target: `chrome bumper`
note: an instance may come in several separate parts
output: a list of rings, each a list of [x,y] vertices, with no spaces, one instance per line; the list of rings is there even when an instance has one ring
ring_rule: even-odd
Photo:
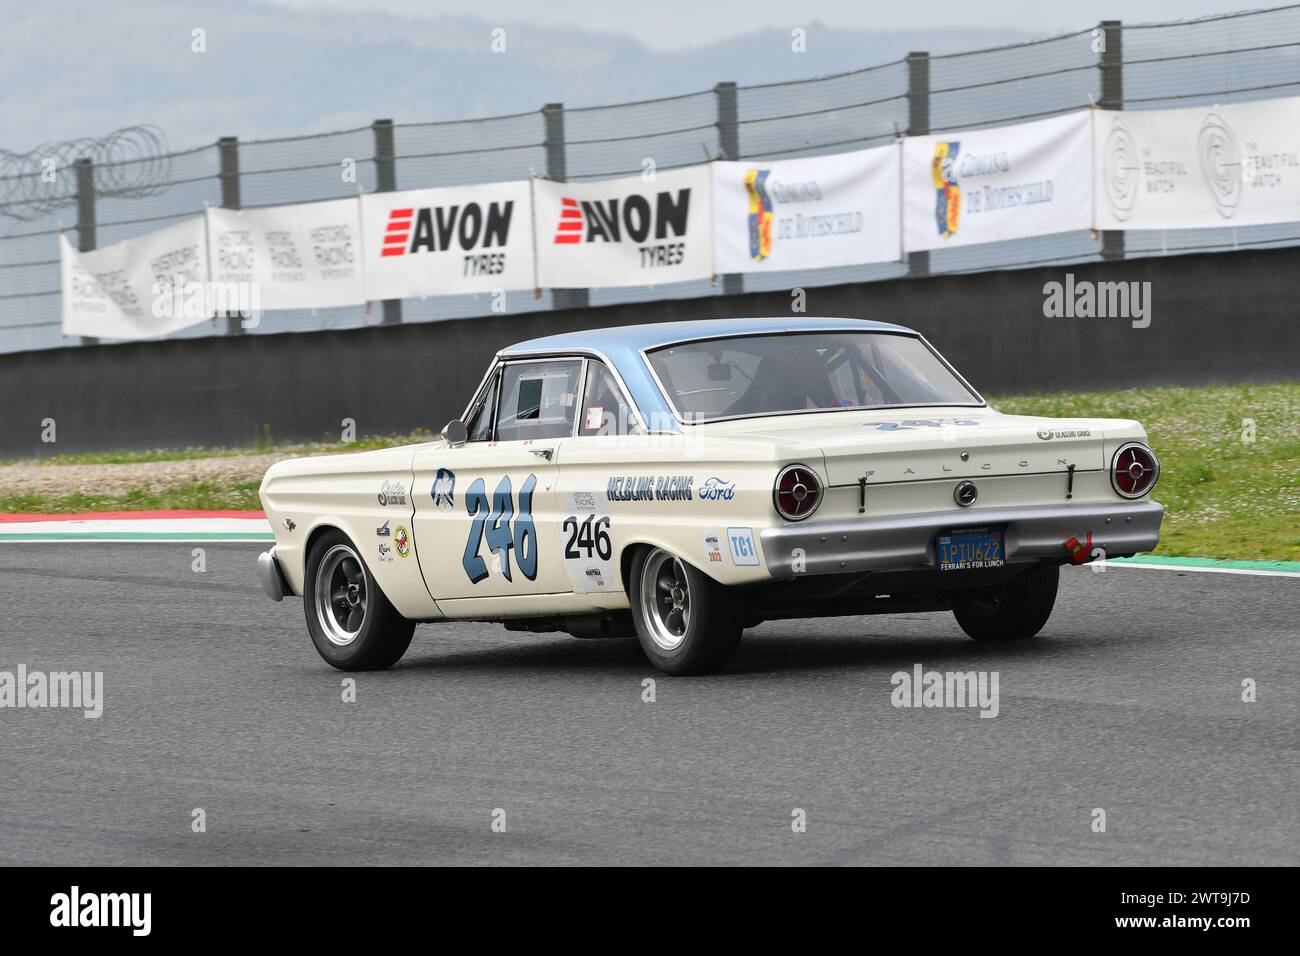
[[[1107,557],[1127,556],[1155,548],[1165,508],[1151,500],[1094,503],[1027,506],[965,510],[791,524],[761,531],[761,541],[768,572],[775,578],[805,575],[936,568],[935,536],[959,528],[1004,527],[1005,559],[1069,558],[1064,542],[1073,536],[1084,544],[1090,531],[1093,549],[1101,548]]]
[[[257,562],[257,575],[267,595],[274,601],[280,602],[288,592],[283,576],[275,556],[275,547],[259,555]]]

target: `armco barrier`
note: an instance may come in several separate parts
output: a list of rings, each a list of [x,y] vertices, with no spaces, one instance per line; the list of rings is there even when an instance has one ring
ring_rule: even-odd
[[[355,418],[357,434],[395,434],[424,426],[435,432],[460,411],[495,350],[512,342],[573,329],[674,320],[792,314],[789,291],[617,305],[340,331],[172,340],[0,354],[0,459],[106,449],[247,445],[269,432],[275,439],[338,439],[342,419]],[[1226,381],[1262,381],[1300,377],[1300,308],[1294,280],[1300,273],[1300,248],[1282,248],[875,282],[807,289],[807,316],[853,316],[899,322],[922,331],[983,393],[990,394]],[[1138,330],[1123,318],[1046,318],[1043,285],[1063,280],[1067,271],[1079,282],[1151,282],[1151,326]],[[42,444],[42,422],[49,417],[57,422],[57,443]]]

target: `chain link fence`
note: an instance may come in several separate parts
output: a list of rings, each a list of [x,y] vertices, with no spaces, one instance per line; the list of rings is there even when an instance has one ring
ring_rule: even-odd
[[[248,208],[349,197],[360,191],[407,189],[542,177],[587,180],[639,174],[646,158],[665,170],[717,159],[770,160],[821,155],[887,144],[899,134],[966,130],[1044,118],[1088,107],[1151,109],[1228,103],[1300,94],[1300,4],[1186,21],[1144,24],[1107,23],[1050,39],[938,56],[914,53],[899,61],[811,80],[744,86],[722,83],[712,90],[633,103],[569,109],[550,103],[537,111],[485,119],[371,126],[323,134],[251,141],[224,140],[182,153],[151,154],[134,139],[131,149],[82,140],[63,145],[57,156],[88,160],[41,174],[39,149],[25,155],[0,153],[0,353],[78,344],[60,334],[58,240],[60,228],[83,250],[125,239],[201,214],[206,204]],[[736,293],[1162,254],[1297,244],[1300,223],[1249,227],[1098,235],[1087,231],[914,254],[903,262],[746,276],[652,287],[514,293],[508,306],[512,312]],[[267,313],[254,331],[220,320],[177,333],[181,337],[340,329],[387,322],[429,322],[487,314],[490,297],[484,294],[443,296],[363,307]],[[1107,41],[1099,52],[1098,29]]]

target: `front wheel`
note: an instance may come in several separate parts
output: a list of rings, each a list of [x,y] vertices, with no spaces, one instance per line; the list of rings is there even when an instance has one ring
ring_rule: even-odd
[[[412,638],[415,623],[402,617],[384,595],[347,537],[338,531],[328,531],[313,543],[307,558],[304,592],[304,607],[308,629],[317,651],[324,660],[336,668],[347,671],[384,669],[397,662],[405,652]]]
[[[1012,641],[1032,638],[1044,627],[1052,612],[1058,588],[1059,567],[1055,564],[1035,567],[995,587],[958,592],[953,595],[953,613],[958,623],[968,636],[978,641]]]
[[[662,549],[651,548],[640,551],[633,563],[630,578],[630,594],[637,637],[645,655],[658,669],[673,675],[707,674],[721,670],[734,657],[742,632],[742,621],[724,587],[682,560]]]

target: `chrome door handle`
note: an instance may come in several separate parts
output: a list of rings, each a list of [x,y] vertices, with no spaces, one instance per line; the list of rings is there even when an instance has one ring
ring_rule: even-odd
[[[552,460],[553,454],[554,453],[552,448],[534,448],[529,449],[530,453],[541,457],[548,461]]]

